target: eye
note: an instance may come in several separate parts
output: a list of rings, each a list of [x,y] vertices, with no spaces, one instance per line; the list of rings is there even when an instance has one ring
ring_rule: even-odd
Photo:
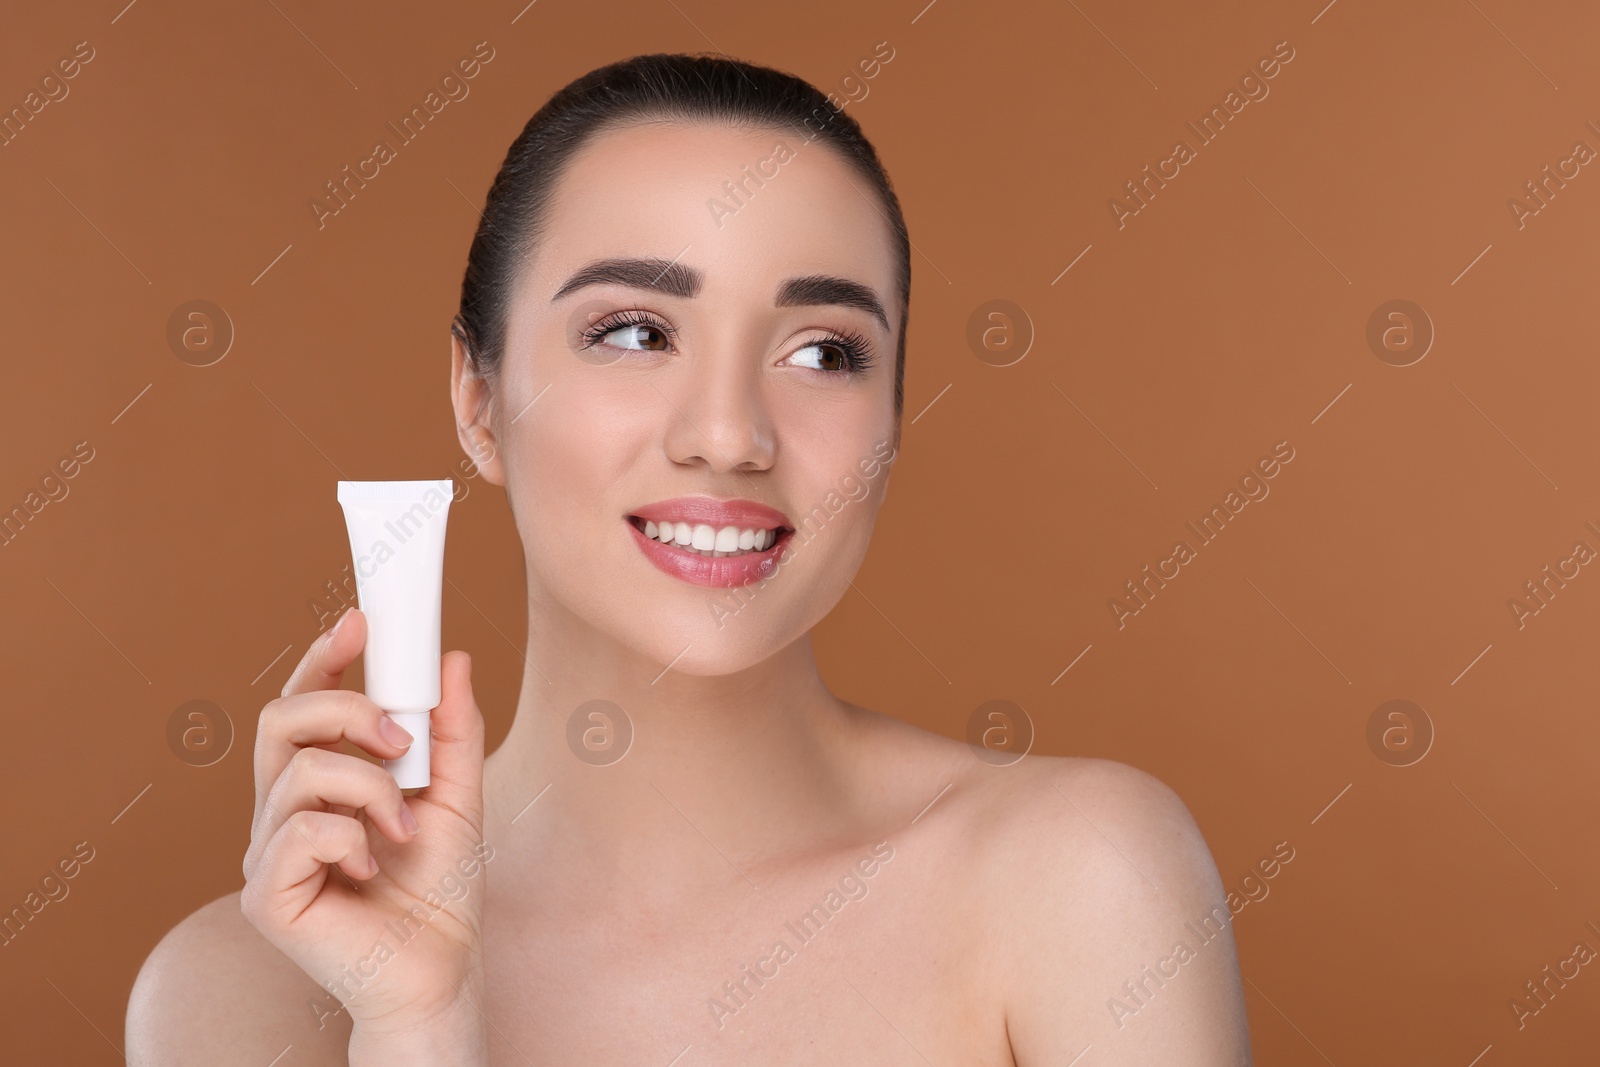
[[[671,345],[673,330],[669,325],[641,312],[633,311],[607,317],[583,331],[584,348],[599,344],[627,350],[652,351],[665,351]]]
[[[666,348],[667,340],[664,332],[649,324],[630,324],[609,331],[601,338],[605,342],[619,348],[658,351]]]
[[[801,360],[803,365],[826,371],[835,371],[847,369],[849,365],[849,358],[838,345],[830,343],[816,343],[802,348],[795,353],[794,358]]]
[[[844,374],[862,372],[872,365],[874,360],[869,343],[858,335],[825,337],[799,349],[788,358],[799,361],[800,365],[827,373]]]

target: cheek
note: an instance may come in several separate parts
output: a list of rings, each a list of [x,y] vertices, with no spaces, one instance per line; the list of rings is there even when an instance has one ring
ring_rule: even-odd
[[[509,446],[503,451],[510,494],[526,540],[542,552],[564,557],[591,545],[602,507],[612,504],[606,489],[616,482],[624,446],[615,432],[607,432],[607,412],[575,395],[573,389],[554,386],[512,426]]]
[[[796,529],[796,563],[809,574],[806,584],[825,595],[836,585],[841,596],[867,553],[882,495],[881,488],[888,472],[884,467],[871,480],[861,476],[859,462],[872,454],[869,443],[856,449],[836,451],[806,474],[804,484],[808,486],[807,497],[796,501],[803,508],[792,516]]]

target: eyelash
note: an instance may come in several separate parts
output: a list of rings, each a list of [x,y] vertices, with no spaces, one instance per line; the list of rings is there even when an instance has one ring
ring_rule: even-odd
[[[826,345],[835,347],[842,353],[845,366],[836,370],[819,370],[825,374],[857,374],[865,372],[876,362],[870,343],[865,337],[854,331],[837,332],[831,330],[803,347]],[[649,313],[631,309],[600,320],[581,333],[581,337],[585,348],[600,344],[609,333],[632,326],[647,326],[661,331],[672,345],[676,343],[677,331],[671,324],[658,319]]]
[[[677,332],[670,324],[655,318],[647,312],[632,310],[614,314],[598,321],[584,331],[581,335],[585,347],[591,347],[600,343],[608,334],[630,326],[648,326],[659,330],[664,333],[669,342],[676,343]]]

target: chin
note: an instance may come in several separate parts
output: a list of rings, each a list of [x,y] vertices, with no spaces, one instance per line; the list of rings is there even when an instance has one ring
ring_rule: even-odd
[[[757,616],[753,607],[736,619],[727,619],[720,628],[708,609],[697,606],[695,611],[704,611],[703,621],[690,625],[670,625],[652,632],[633,634],[634,640],[628,642],[644,656],[666,668],[670,663],[670,673],[701,677],[732,675],[755,667],[806,634],[806,629],[789,624],[775,627]]]

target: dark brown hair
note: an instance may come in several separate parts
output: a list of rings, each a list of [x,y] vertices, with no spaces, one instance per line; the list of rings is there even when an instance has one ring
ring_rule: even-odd
[[[635,56],[593,70],[558,90],[530,119],[509,150],[488,192],[482,217],[469,250],[458,313],[451,325],[477,372],[490,381],[497,374],[503,353],[508,305],[519,270],[541,238],[549,201],[566,163],[587,140],[608,128],[643,121],[720,121],[731,125],[792,129],[809,140],[828,144],[878,192],[895,247],[902,311],[895,365],[894,407],[897,425],[903,408],[903,376],[910,289],[910,244],[901,209],[888,177],[858,123],[811,84],[791,74],[722,56],[661,53]]]

